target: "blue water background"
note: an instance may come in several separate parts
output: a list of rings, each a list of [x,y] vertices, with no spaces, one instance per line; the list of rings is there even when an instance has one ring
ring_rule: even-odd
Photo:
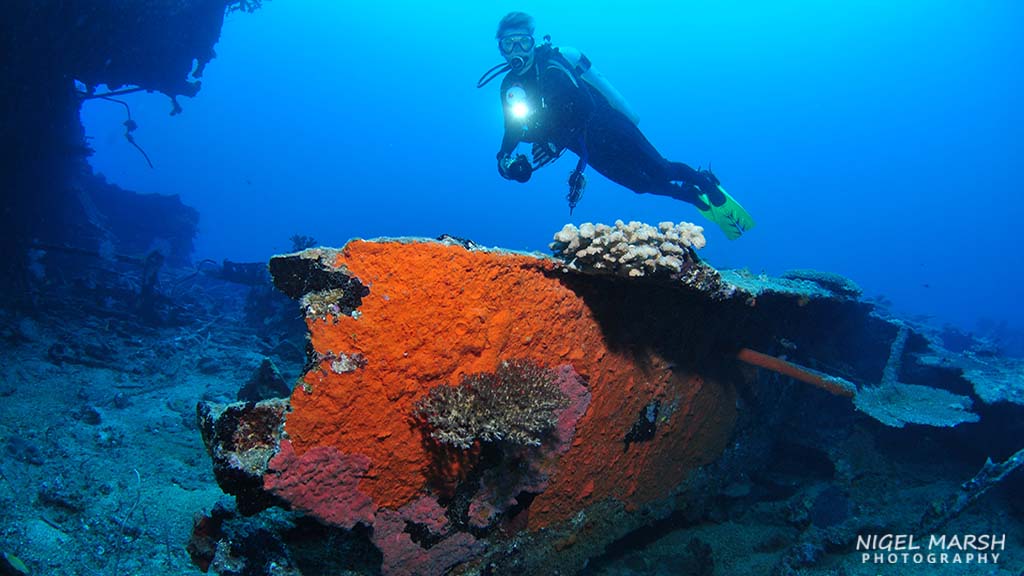
[[[126,96],[139,127],[135,136],[157,166],[152,171],[123,138],[124,109],[110,102],[90,101],[81,114],[96,153],[91,164],[113,182],[135,191],[178,194],[202,213],[196,257],[255,262],[289,249],[291,234],[311,235],[326,245],[339,245],[354,236],[454,234],[488,245],[545,252],[552,234],[566,223],[685,220],[708,224],[705,258],[717,267],[745,267],[756,273],[808,267],[846,274],[863,286],[868,297],[883,293],[904,314],[929,314],[970,329],[985,318],[1024,327],[1020,225],[1024,220],[1021,73],[1024,68],[1024,3],[1012,1],[918,1],[516,2],[357,2],[268,0],[258,13],[230,15],[197,99],[182,98],[183,114],[171,118],[168,99],[155,93]],[[729,241],[687,204],[623,190],[592,172],[585,197],[570,219],[564,197],[566,176],[576,161],[567,156],[523,186],[499,179],[494,160],[502,130],[497,81],[478,91],[476,78],[500,59],[493,38],[498,19],[514,8],[536,16],[539,35],[582,49],[639,112],[646,136],[670,159],[714,168],[725,186],[757,218],[757,228],[738,241]]]

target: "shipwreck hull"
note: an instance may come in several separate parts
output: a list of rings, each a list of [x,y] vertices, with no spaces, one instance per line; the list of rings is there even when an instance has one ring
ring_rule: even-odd
[[[727,484],[766,464],[773,436],[791,413],[850,420],[858,383],[878,382],[894,370],[889,344],[901,329],[858,300],[858,290],[833,276],[802,273],[784,280],[720,273],[684,253],[671,272],[634,277],[575,269],[567,260],[424,240],[351,241],[342,249],[314,249],[273,258],[269,265],[276,287],[301,303],[310,335],[307,367],[288,400],[218,406],[201,402],[198,419],[221,487],[236,497],[238,511],[249,516],[280,507],[331,532],[363,539],[381,554],[365,572],[391,574],[492,573],[573,574],[617,541],[653,525],[700,519]],[[512,362],[548,369],[561,396],[549,430],[535,442],[518,443],[495,407],[455,403],[451,421],[472,421],[488,433],[476,439],[434,429],[416,414],[431,391],[499,371]],[[243,560],[218,547],[231,540],[204,526],[211,535],[196,562],[224,573]],[[807,365],[840,369],[845,378],[834,378],[779,360],[780,353]],[[804,392],[781,394],[795,384],[746,363],[797,377],[823,390],[797,384]],[[899,357],[927,350],[926,340],[914,333]],[[287,566],[295,554],[283,552],[274,562]],[[531,396],[515,404],[529,416]]]
[[[692,471],[714,459],[728,443],[736,418],[736,392],[730,383],[701,373],[693,360],[712,345],[683,307],[673,312],[662,305],[685,292],[651,286],[632,294],[613,288],[622,281],[574,276],[553,259],[520,254],[478,251],[436,242],[352,242],[339,251],[315,250],[274,259],[270,266],[279,287],[304,302],[312,347],[310,366],[293,393],[284,420],[282,449],[251,473],[281,502],[331,525],[349,528],[361,523],[372,527],[388,574],[442,573],[456,565],[492,557],[502,541],[546,529],[563,536],[559,545],[546,530],[543,546],[563,552],[570,545],[589,550],[590,554],[562,554],[565,571],[573,572],[617,534],[648,520],[647,507],[666,502]],[[518,359],[572,374],[573,384],[563,385],[571,404],[560,412],[557,427],[540,446],[527,447],[478,442],[465,451],[434,441],[425,427],[413,417],[415,403],[433,387],[457,383],[466,375],[495,372],[502,362]],[[429,549],[414,542],[406,524],[422,526],[433,536]],[[543,556],[532,552],[517,559],[517,563],[539,561]],[[583,520],[591,512],[603,527]],[[663,311],[659,318],[648,315],[655,306]],[[627,517],[644,513],[644,520],[627,521]],[[206,414],[204,430],[216,420]]]

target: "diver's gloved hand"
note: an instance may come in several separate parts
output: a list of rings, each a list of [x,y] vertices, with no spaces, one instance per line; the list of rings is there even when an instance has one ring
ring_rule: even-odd
[[[498,171],[501,177],[507,180],[511,180],[511,176],[509,173],[509,167],[512,161],[510,154],[499,152],[497,156],[497,165]]]
[[[720,182],[711,170],[699,169],[697,172],[697,177],[694,183],[697,187],[707,198],[713,206],[720,206],[726,202],[726,197],[723,192],[719,189]]]
[[[500,175],[507,180],[514,180],[523,183],[529,181],[532,175],[533,168],[528,158],[523,154],[517,155],[514,159],[508,154],[499,154],[498,159],[498,170]]]
[[[547,164],[558,158],[562,152],[557,146],[551,143],[538,143],[533,143],[532,150],[533,162],[535,166],[539,167]]]

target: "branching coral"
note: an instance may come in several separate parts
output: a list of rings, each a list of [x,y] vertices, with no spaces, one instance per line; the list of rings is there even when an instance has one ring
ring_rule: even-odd
[[[298,252],[315,247],[319,242],[311,236],[296,234],[290,237],[290,240],[292,244],[291,249],[292,252]]]
[[[568,261],[571,267],[585,271],[601,272],[630,277],[638,277],[661,273],[678,274],[686,269],[688,264],[696,260],[693,250],[705,246],[702,227],[684,222],[677,224],[662,221],[657,228],[636,221],[625,224],[620,220],[613,225],[584,223],[578,228],[570,224],[554,235],[554,241],[550,246],[556,255]]]
[[[429,428],[432,437],[438,441],[465,449],[477,441],[488,442],[500,441],[520,445],[540,445],[543,435],[557,425],[557,411],[568,406],[569,400],[556,383],[557,374],[548,369],[526,361],[513,360],[503,362],[495,373],[482,373],[465,376],[458,386],[442,385],[432,388],[414,407],[414,417]]]

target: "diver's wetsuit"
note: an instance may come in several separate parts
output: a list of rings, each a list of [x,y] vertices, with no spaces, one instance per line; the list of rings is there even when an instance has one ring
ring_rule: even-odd
[[[511,154],[518,142],[549,143],[569,149],[607,178],[638,193],[648,193],[672,197],[706,208],[707,204],[698,198],[699,190],[694,188],[707,180],[687,164],[665,160],[628,117],[614,108],[603,95],[571,70],[571,65],[552,47],[543,44],[536,49],[533,67],[522,74],[507,73],[502,82],[501,94],[505,116],[505,131],[498,157]],[[507,96],[516,85],[526,92],[526,103],[532,112],[524,119],[516,119],[510,109]],[[705,190],[711,194],[718,192]]]

